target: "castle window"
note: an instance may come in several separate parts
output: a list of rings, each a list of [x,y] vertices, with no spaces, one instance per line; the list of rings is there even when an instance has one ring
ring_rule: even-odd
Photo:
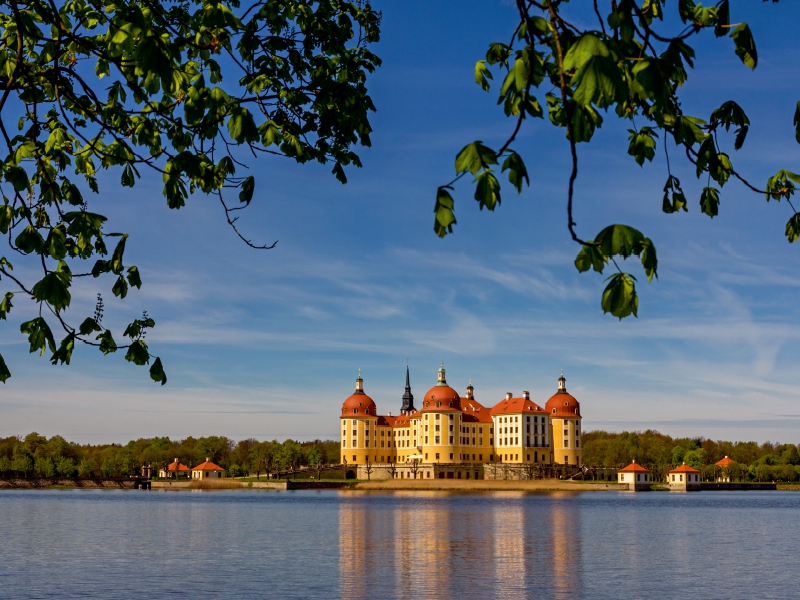
[[[439,460],[440,455],[438,454],[440,453],[436,453],[435,456],[436,460]]]
[[[437,409],[439,406],[440,408],[441,403],[437,401],[436,404]]]
[[[451,408],[453,407],[453,403],[451,400],[449,403],[449,407]]]

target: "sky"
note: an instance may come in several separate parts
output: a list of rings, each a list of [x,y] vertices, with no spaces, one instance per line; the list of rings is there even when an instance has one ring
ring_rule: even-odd
[[[111,280],[82,281],[73,291],[74,320],[92,313],[96,294],[103,292],[107,326],[122,326],[146,310],[158,325],[146,337],[152,353],[161,357],[170,380],[164,388],[152,382],[145,369],[85,347],[76,349],[70,366],[51,366],[47,358],[29,353],[18,324],[34,313],[22,300],[0,330],[0,349],[14,375],[0,390],[0,437],[37,432],[86,443],[124,442],[138,437],[224,435],[236,439],[336,439],[340,408],[361,368],[366,390],[384,414],[399,411],[408,362],[413,393],[419,400],[434,383],[442,360],[451,386],[463,392],[471,378],[477,400],[488,406],[526,389],[540,406],[555,392],[563,368],[569,391],[580,401],[585,430],[658,430],[673,436],[800,443],[800,385],[797,290],[800,285],[800,244],[789,245],[783,233],[790,209],[731,182],[723,188],[719,216],[711,220],[698,209],[702,185],[671,143],[672,165],[690,200],[688,213],[665,215],[660,206],[666,168],[660,143],[656,159],[640,168],[627,153],[627,125],[610,114],[590,145],[581,144],[575,210],[579,234],[589,239],[607,225],[622,222],[641,229],[659,249],[659,279],[650,284],[635,261],[626,268],[639,279],[639,317],[620,321],[600,310],[605,274],[579,274],[572,263],[579,248],[569,237],[565,210],[570,153],[563,132],[545,120],[528,120],[513,146],[527,162],[532,184],[519,195],[504,184],[502,205],[494,212],[479,211],[468,180],[455,189],[457,227],[442,241],[432,231],[436,187],[452,180],[455,153],[474,139],[499,146],[514,126],[496,105],[495,89],[487,95],[473,81],[473,67],[493,40],[506,40],[515,26],[513,5],[506,1],[373,1],[383,12],[382,39],[374,48],[384,64],[368,81],[374,103],[372,147],[356,149],[365,166],[348,171],[349,183],[340,185],[323,165],[301,165],[275,157],[248,162],[258,181],[253,203],[239,223],[244,234],[258,242],[279,242],[273,251],[253,251],[233,236],[215,199],[197,194],[179,212],[167,208],[158,178],[146,175],[133,189],[118,189],[116,175],[103,182],[91,209],[109,216],[109,228],[129,232],[126,259],[139,267],[145,285],[122,301],[110,295]],[[784,4],[737,3],[731,19],[749,21],[759,48],[759,68],[750,72],[735,55],[732,41],[705,34],[695,47],[699,56],[683,94],[686,113],[706,117],[724,101],[735,99],[753,122],[745,147],[734,155],[734,165],[760,186],[781,167],[800,172],[792,119],[800,93],[797,77],[800,40],[771,33],[778,22],[789,32],[800,25],[800,6]],[[574,22],[589,24],[590,15],[575,2]]]

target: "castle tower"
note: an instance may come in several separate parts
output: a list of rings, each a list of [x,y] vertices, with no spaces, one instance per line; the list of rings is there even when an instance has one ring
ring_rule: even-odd
[[[354,466],[369,462],[375,464],[378,460],[377,409],[374,401],[364,392],[363,379],[359,368],[359,372],[354,393],[345,400],[342,405],[341,424],[341,452],[342,462]],[[357,476],[354,470],[352,477]]]
[[[414,397],[411,392],[409,371],[408,364],[407,366],[406,380],[405,387],[405,391],[402,397],[402,403],[400,411],[400,414],[406,415],[411,413],[415,411],[414,402]]]
[[[551,462],[557,464],[578,465],[582,464],[580,403],[566,391],[566,381],[563,371],[558,381],[558,391],[546,402],[546,410],[550,419],[550,436]]]

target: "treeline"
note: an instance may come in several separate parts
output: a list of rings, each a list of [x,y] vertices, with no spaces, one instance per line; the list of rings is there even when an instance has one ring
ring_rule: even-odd
[[[151,465],[155,473],[177,459],[191,468],[209,459],[226,470],[226,476],[259,475],[284,470],[294,470],[304,466],[319,466],[339,463],[339,442],[318,440],[303,443],[292,440],[282,442],[248,439],[235,442],[223,436],[189,437],[176,442],[167,437],[141,438],[124,444],[80,444],[69,442],[59,435],[47,438],[34,432],[22,437],[0,438],[0,476],[76,477],[118,477],[139,474],[143,465]]]
[[[609,433],[604,431],[591,431],[582,436],[583,458],[584,464],[607,468],[616,468],[629,464],[634,460],[652,469],[657,477],[662,476],[670,468],[684,463],[703,472],[704,479],[711,480],[721,477],[729,477],[731,481],[800,481],[800,454],[796,445],[771,443],[716,441],[703,438],[674,438],[653,430],[642,432]],[[735,462],[723,470],[714,464],[727,456]]]

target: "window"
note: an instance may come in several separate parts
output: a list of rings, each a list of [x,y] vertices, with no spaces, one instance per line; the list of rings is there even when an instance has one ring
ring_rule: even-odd
[[[384,445],[384,440],[381,440],[381,446],[383,449]]]
[[[353,455],[352,460],[354,463],[358,460],[357,459],[356,455]]]
[[[357,435],[357,430],[355,429],[353,429],[352,435],[355,436]]]
[[[427,446],[428,442],[428,437],[426,434],[425,439],[425,443]]]
[[[427,432],[428,430],[428,425],[426,422],[424,430]]]
[[[580,440],[576,440],[576,448],[579,448],[580,446]]]
[[[564,431],[564,435],[565,437],[569,435],[568,429],[565,428]]]
[[[450,460],[453,460],[453,455],[454,457],[453,453],[450,453]]]
[[[452,422],[454,420],[454,416],[455,415],[451,414],[450,413],[449,418]]]
[[[441,425],[437,424],[435,426],[435,431],[440,431],[440,426]]]
[[[478,433],[481,434],[483,433],[483,428],[482,426],[478,428]],[[473,427],[473,431],[474,433],[474,429]]]
[[[527,454],[526,457],[526,461],[530,461],[530,454]]]
[[[440,414],[435,414],[435,420],[438,421],[440,420]]]
[[[436,460],[439,460],[440,455],[438,454],[440,453],[436,453],[435,456]]]
[[[526,422],[529,423],[530,423],[530,416],[527,416],[526,418]]]
[[[440,444],[440,436],[436,435],[438,436],[435,436],[435,443],[436,445]]]
[[[490,438],[490,442],[489,445],[494,445],[494,441],[493,438]]]
[[[491,434],[493,434],[493,428],[490,427],[489,432]]]
[[[449,427],[449,431],[452,432],[454,431],[454,425],[451,423]]]
[[[427,461],[428,457],[428,453],[425,453],[425,458]]]
[[[454,436],[449,436],[449,444],[451,444],[451,446],[454,442],[453,439],[454,441]]]
[[[493,461],[494,460],[493,455],[494,454],[490,454],[489,459],[491,461]]]
[[[342,447],[345,448],[347,447],[346,440],[343,440],[342,443]]]
[[[569,440],[565,439],[564,442],[563,447],[565,448],[569,448]]]

